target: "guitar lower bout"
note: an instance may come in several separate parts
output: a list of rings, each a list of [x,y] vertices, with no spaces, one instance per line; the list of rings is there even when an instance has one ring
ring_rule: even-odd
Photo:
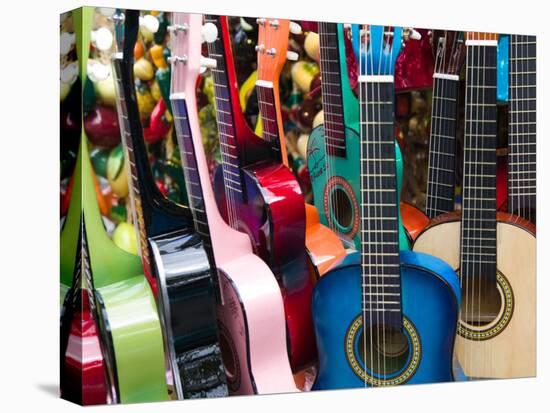
[[[466,375],[471,378],[506,378],[529,377],[536,375],[536,242],[533,225],[521,218],[500,212],[497,215],[497,271],[496,278],[498,295],[492,299],[493,303],[485,303],[481,293],[480,310],[463,282],[461,319],[458,326],[455,349],[458,360]],[[416,239],[412,250],[430,254],[442,259],[454,268],[460,268],[460,238],[461,226],[459,213],[451,213],[437,217]],[[489,307],[491,311],[484,311],[484,306]]]

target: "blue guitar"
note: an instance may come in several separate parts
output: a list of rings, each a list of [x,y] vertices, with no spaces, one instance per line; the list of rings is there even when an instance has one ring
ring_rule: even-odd
[[[453,380],[452,355],[460,302],[460,287],[457,275],[446,263],[429,255],[399,250],[398,204],[393,123],[394,84],[392,75],[395,54],[401,40],[401,29],[376,26],[363,26],[361,32],[360,76],[361,140],[360,198],[361,224],[361,264],[341,267],[328,273],[318,281],[313,294],[312,305],[314,325],[319,353],[319,372],[313,389],[329,389],[396,385],[408,383],[429,383]]]
[[[321,222],[331,228],[348,245],[352,244],[355,249],[360,249],[359,218],[359,170],[360,166],[359,111],[359,103],[350,85],[346,60],[343,24],[319,22],[320,48],[320,63],[323,103],[324,123],[313,130],[308,141],[307,160],[311,179],[314,202],[319,212]],[[398,194],[401,190],[403,173],[403,160],[398,143],[395,141]],[[409,237],[404,227],[400,224],[400,249],[410,249]],[[354,51],[358,57],[359,49],[358,45],[359,25],[352,25]],[[399,47],[395,48],[392,58],[395,63],[401,47],[401,34],[399,33]]]

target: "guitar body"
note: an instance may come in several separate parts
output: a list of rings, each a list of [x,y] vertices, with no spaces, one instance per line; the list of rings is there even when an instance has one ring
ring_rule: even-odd
[[[408,320],[404,328],[409,342],[408,353],[401,369],[384,380],[367,369],[367,378],[364,377],[364,364],[359,353],[362,332],[361,267],[356,265],[333,270],[317,283],[312,300],[312,310],[319,354],[319,372],[313,388],[318,390],[373,386],[373,376],[375,386],[392,385],[406,383],[427,383],[453,381],[452,352],[456,330],[457,316],[460,303],[460,289],[457,277],[450,267],[440,260],[429,256],[403,250],[400,254],[404,321]],[[419,357],[415,358],[415,351],[419,351]]]
[[[411,241],[414,241],[418,235],[429,223],[429,219],[421,210],[414,206],[410,204],[404,202],[400,202],[400,210],[402,218],[403,225],[410,238]]]
[[[160,313],[169,361],[177,395],[186,399],[195,398],[222,397],[227,395],[223,365],[222,365],[214,301],[214,285],[212,281],[212,272],[216,270],[211,265],[200,235],[192,228],[188,228],[148,240],[155,260],[156,276],[159,286],[158,304],[161,309]]]
[[[220,342],[224,362],[228,388],[231,394],[240,395],[279,393],[297,391],[289,364],[280,361],[287,358],[287,336],[285,332],[285,315],[283,311],[283,302],[277,282],[267,266],[258,264],[259,258],[249,252],[218,268],[222,304],[218,306],[218,321],[220,328]]]
[[[167,400],[168,395],[164,368],[165,364],[161,329],[156,307],[156,303],[146,278],[142,274],[134,277],[96,289],[95,294],[100,329],[105,347],[104,351],[106,360],[109,365],[109,371],[115,373],[111,378],[117,390],[117,399],[124,403],[134,403]]]
[[[238,230],[249,235],[255,253],[265,261],[286,288],[282,288],[289,340],[289,352],[292,368],[296,371],[312,363],[316,357],[315,345],[310,312],[304,310],[310,303],[315,274],[312,266],[308,264],[308,257],[304,248],[306,231],[304,204],[299,185],[289,169],[285,165],[266,161],[242,168],[247,203],[243,202],[243,197],[232,201],[236,207],[237,225]],[[215,171],[214,185],[217,204],[226,222],[229,220],[222,168],[220,167]],[[305,280],[303,284],[296,284],[296,280]],[[303,277],[304,273],[311,273],[307,278]]]
[[[533,225],[521,218],[499,212],[497,216],[497,281],[501,299],[501,309],[496,319],[481,327],[472,328],[461,321],[456,340],[456,354],[465,374],[473,378],[505,378],[534,376],[536,372],[536,301],[536,239]],[[459,270],[460,262],[460,214],[444,214],[439,217],[424,231],[419,235],[414,245],[414,251],[425,252],[444,260],[452,267]],[[480,333],[490,337],[483,339],[479,338]],[[462,300],[466,302],[465,295]]]
[[[70,324],[65,354],[63,356],[61,379],[61,392],[64,399],[83,405],[94,405],[107,404],[110,400],[110,390],[106,378],[105,365],[99,339],[99,332],[90,308],[87,290],[80,289],[75,292],[78,296],[75,308],[80,310],[72,311],[70,315],[70,320],[67,320]]]
[[[340,237],[349,244],[353,244],[356,249],[360,247],[359,224],[359,168],[360,164],[359,137],[357,132],[349,127],[345,129],[346,145],[349,149],[346,157],[333,156],[326,153],[324,126],[320,125],[313,130],[308,140],[307,155],[308,168],[311,179],[314,203],[318,211],[321,223],[333,229]]]
[[[346,144],[349,149],[345,158],[327,154],[325,142],[324,128],[322,124],[313,130],[308,141],[307,154],[308,169],[310,173],[314,199],[314,204],[318,212],[320,223],[334,229],[343,239],[350,239],[358,251],[360,247],[360,236],[359,232],[360,216],[359,201],[360,197],[359,186],[360,166],[360,141],[358,133],[353,128],[346,128]],[[409,227],[413,232],[418,226],[417,221],[422,221],[422,217],[417,214],[412,215],[411,211],[414,207],[401,203],[401,211],[399,215],[400,228],[399,235],[400,249],[406,250],[410,249],[409,237],[414,238],[412,234],[407,231]],[[396,157],[397,189],[399,198],[402,189],[403,171],[403,161],[401,151],[397,142],[395,143]],[[340,197],[337,208],[334,200],[336,196]],[[426,225],[428,221],[426,217]]]

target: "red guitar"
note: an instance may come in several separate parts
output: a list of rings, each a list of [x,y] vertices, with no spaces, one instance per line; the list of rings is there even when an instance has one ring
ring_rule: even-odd
[[[227,17],[207,16],[206,21],[216,25],[221,36],[208,45],[209,57],[216,60],[216,68],[211,68],[214,80],[217,118],[222,164],[215,173],[214,185],[217,203],[226,222],[236,229],[249,235],[255,252],[269,265],[278,281],[283,294],[287,329],[289,336],[289,351],[292,368],[296,371],[314,362],[316,358],[316,348],[311,322],[310,303],[314,277],[305,247],[305,217],[304,200],[298,183],[289,168],[281,162],[282,154],[278,134],[274,138],[273,144],[256,136],[247,125],[241,110],[236,86],[237,82],[228,27]],[[266,114],[264,118],[264,133],[270,133],[270,122],[276,122]],[[259,57],[259,69],[264,68],[266,64]],[[274,109],[269,116],[276,116]],[[286,32],[288,38],[288,21]]]
[[[61,372],[60,379],[61,396],[65,399],[81,405],[94,405],[107,404],[114,400],[112,388],[108,383],[104,359],[100,343],[98,327],[92,311],[94,300],[90,300],[89,269],[88,255],[86,244],[85,231],[79,231],[79,241],[73,286],[68,294],[65,310],[62,315],[61,332]],[[83,222],[80,226],[83,230]],[[81,278],[84,272],[84,279]]]

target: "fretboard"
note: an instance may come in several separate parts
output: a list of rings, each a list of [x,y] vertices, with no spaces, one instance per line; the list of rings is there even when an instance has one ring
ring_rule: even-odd
[[[360,78],[361,100],[361,236],[362,249],[361,253],[363,288],[363,305],[365,313],[370,313],[370,319],[364,322],[381,323],[390,324],[401,329],[401,282],[400,273],[396,170],[394,134],[394,89],[393,76],[378,76],[374,78],[365,76]]]
[[[145,145],[143,138],[139,114],[135,96],[129,88],[133,88],[133,80],[129,86],[126,82],[132,77],[128,76],[129,67],[122,53],[115,53],[112,58],[113,72],[116,89],[116,102],[122,141],[127,155],[126,159],[129,164],[130,180],[130,198],[134,223],[139,236],[137,240],[140,254],[146,273],[152,274],[151,262],[147,237],[147,230],[151,225],[151,214],[144,215],[143,204],[152,205],[153,200],[145,185],[151,186],[155,185],[150,168]],[[134,96],[134,100],[129,105],[126,99]],[[130,122],[130,117],[136,121]]]
[[[262,124],[262,138],[270,145],[275,160],[282,162],[282,158],[281,143],[280,139],[285,138],[279,136],[279,128],[273,84],[269,82],[258,80],[256,84],[256,89]]]
[[[215,68],[210,68],[214,82],[214,86],[216,110],[216,115],[224,182],[228,200],[240,196],[242,192],[241,159],[242,148],[239,148],[236,134],[233,109],[231,98],[230,88],[226,65],[226,53],[221,35],[219,35],[217,40],[208,44],[208,51],[209,57],[215,59],[217,64]],[[222,33],[221,25],[218,17],[207,15],[204,22],[209,22],[216,25],[218,29],[218,33]]]
[[[324,121],[325,141],[327,153],[337,156],[345,157],[346,153],[346,147],[344,114],[342,92],[341,64],[339,53],[338,24],[334,23],[319,22],[320,49],[320,62],[322,94]]]
[[[207,216],[204,203],[203,193],[198,170],[195,149],[191,134],[186,103],[184,97],[177,97],[171,96],[174,123],[182,157],[182,165],[186,182],[187,193],[191,210],[193,215],[195,227],[196,231],[202,236],[205,247],[210,257],[213,257],[212,246]]]
[[[535,223],[536,197],[536,61],[536,36],[511,35],[509,45],[509,139],[508,146],[508,210]]]
[[[462,203],[461,266],[461,276],[464,281],[463,286],[469,281],[471,291],[482,291],[489,286],[496,286],[496,155],[497,133],[496,82],[496,42],[478,42],[469,40],[465,43],[467,47],[466,70],[465,125],[464,148],[464,167]]]
[[[438,73],[434,73],[430,139],[428,177],[426,208],[426,214],[431,219],[443,213],[454,211],[455,179],[455,152],[456,148],[457,104],[459,88],[459,76]]]

